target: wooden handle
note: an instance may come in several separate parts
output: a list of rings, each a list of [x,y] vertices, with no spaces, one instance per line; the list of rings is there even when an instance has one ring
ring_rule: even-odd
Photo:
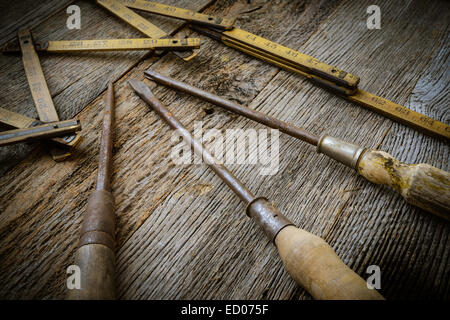
[[[80,269],[80,278],[81,289],[69,289],[67,299],[72,300],[111,300],[115,299],[115,271],[115,256],[113,251],[108,247],[102,244],[89,244],[81,247],[77,250],[75,258],[75,263]]]
[[[330,246],[322,239],[308,232],[293,226],[287,226],[280,231],[275,239],[275,243],[278,249],[279,254],[287,270],[297,283],[304,287],[315,299],[340,300],[383,300],[384,298],[374,289],[369,289],[365,280],[360,277],[343,263]]]
[[[389,154],[381,151],[373,150],[368,150],[364,152],[359,161],[357,169],[360,174],[370,181],[378,184],[382,184],[390,186],[399,192],[407,202],[445,219],[450,220],[450,174],[447,172],[427,164],[406,164],[394,158]]]
[[[87,209],[82,225],[78,249],[75,256],[75,264],[80,268],[81,284],[81,289],[70,289],[67,298],[73,300],[84,300],[115,299],[115,276],[114,272],[115,268],[114,241],[115,220],[114,211],[114,199],[110,191],[102,190],[95,190],[91,195],[88,202]]]

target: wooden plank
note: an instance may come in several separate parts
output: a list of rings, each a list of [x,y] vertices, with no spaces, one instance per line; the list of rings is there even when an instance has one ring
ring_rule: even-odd
[[[60,119],[68,119],[73,117],[81,111],[85,106],[106,89],[108,80],[116,80],[138,63],[148,52],[120,52],[40,55],[41,64]],[[80,6],[82,23],[80,30],[68,30],[66,26],[67,14],[65,10],[59,11],[52,17],[32,30],[34,38],[42,41],[47,40],[85,39],[145,37],[140,32],[114,16],[91,1],[78,1],[73,4]],[[0,98],[0,106],[12,111],[18,112],[33,117],[37,116],[20,59],[16,56],[0,56],[0,74],[6,75],[0,78],[0,84],[2,91]],[[1,174],[26,156],[31,150],[25,146],[13,146],[15,147],[0,151]],[[167,32],[172,33],[184,23],[182,21],[160,17],[146,13],[140,13],[142,17],[150,18],[152,22]],[[196,0],[185,4],[186,8],[200,10],[209,4],[212,0]],[[167,1],[167,4],[177,4],[177,1]]]

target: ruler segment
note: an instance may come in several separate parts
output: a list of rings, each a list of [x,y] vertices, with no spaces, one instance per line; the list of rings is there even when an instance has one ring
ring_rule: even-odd
[[[156,49],[179,50],[187,50],[200,47],[200,38],[174,39],[161,39],[141,38],[139,39],[112,39],[90,40],[79,40],[49,41],[46,51],[51,52],[62,52],[95,51],[135,50],[149,50]]]
[[[59,119],[50,94],[40,63],[39,59],[34,47],[30,31],[25,29],[18,32],[19,41],[22,52],[22,59],[25,71],[31,92],[40,120],[46,122],[58,121]]]
[[[359,77],[322,62],[317,59],[269,40],[250,33],[238,28],[234,28],[230,31],[226,31],[222,32],[222,41],[231,40],[237,41],[278,58],[295,65],[304,71],[308,73],[314,74],[320,77],[336,83],[337,85],[344,86],[351,88],[356,88],[359,82]]]
[[[360,89],[353,95],[344,97],[351,101],[359,104],[371,110],[375,111],[401,123],[412,127],[429,135],[446,139],[450,139],[450,126],[446,124],[414,111],[410,109],[373,94]]]
[[[77,131],[81,130],[81,126],[79,120],[66,120],[68,121],[52,122],[54,123],[43,124],[29,128],[25,128],[19,129],[9,130],[5,132],[0,132],[0,147],[23,142],[27,142],[36,140],[47,139],[55,137],[60,137],[66,135],[75,133]]]
[[[360,89],[356,87],[352,90],[344,90],[348,88],[338,86],[335,81],[329,81],[323,77],[322,72],[316,75],[312,73],[310,69],[300,69],[297,62],[290,57],[292,50],[252,34],[236,28],[230,31],[219,32],[209,29],[198,28],[194,27],[194,29],[222,42],[227,45],[275,65],[282,68],[304,76],[313,82],[319,85],[335,92],[350,101],[382,114],[387,117],[404,124],[410,126],[431,136],[445,139],[447,142],[450,138],[450,126],[385,99]],[[284,55],[279,53],[284,51]]]
[[[122,20],[126,22],[144,34],[150,37],[155,39],[167,37],[168,34],[147,20],[126,7],[117,1],[113,0],[96,0],[97,3],[115,15]]]
[[[0,123],[17,129],[24,128],[28,128],[42,124],[42,122],[33,118],[28,117],[8,110],[0,107]],[[68,135],[63,137],[53,138],[52,137],[51,141],[63,147],[74,147],[81,142],[81,135],[74,135]]]
[[[169,17],[174,18],[181,19],[189,22],[195,24],[203,25],[213,27],[218,29],[229,30],[233,28],[234,22],[233,20],[204,14],[200,13],[190,10],[167,5],[148,1],[140,0],[118,0],[127,7],[136,9]]]

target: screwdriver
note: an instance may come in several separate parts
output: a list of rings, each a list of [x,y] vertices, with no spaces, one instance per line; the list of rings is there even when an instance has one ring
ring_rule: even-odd
[[[96,189],[91,195],[88,202],[87,211],[84,217],[78,248],[75,255],[75,264],[80,268],[81,284],[81,288],[69,290],[67,298],[70,300],[106,300],[115,299],[115,268],[114,239],[115,227],[114,200],[111,190],[110,180],[112,169],[112,159],[114,116],[115,108],[113,83],[109,81],[105,102],[105,106],[99,160]]]
[[[450,221],[450,174],[445,171],[424,163],[418,164],[407,164],[402,162],[385,152],[361,147],[325,134],[320,137],[291,124],[249,108],[222,98],[210,93],[171,78],[162,75],[150,69],[144,72],[149,79],[172,88],[189,94],[221,107],[229,111],[240,115],[280,131],[315,146],[317,151],[354,169],[361,175],[373,183],[387,185],[398,191],[407,202],[445,219]]]
[[[151,106],[156,113],[174,130],[180,133],[184,141],[192,147],[195,153],[202,157],[211,169],[224,181],[247,206],[246,212],[248,216],[254,219],[257,224],[261,226],[269,240],[275,244],[285,267],[297,283],[303,286],[315,299],[385,299],[374,289],[369,289],[366,282],[342,262],[331,247],[322,239],[304,230],[297,228],[264,197],[256,197],[224,166],[215,158],[197,141],[192,136],[163,104],[154,96],[149,87],[140,81],[133,79],[128,83],[142,99]]]

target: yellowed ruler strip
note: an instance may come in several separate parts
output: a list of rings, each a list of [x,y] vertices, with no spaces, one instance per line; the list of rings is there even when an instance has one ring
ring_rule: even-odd
[[[25,29],[19,31],[18,36],[22,54],[22,59],[25,71],[27,77],[31,92],[39,117],[42,122],[47,122],[58,121],[59,119],[55,108],[44,76],[42,70],[39,59],[34,47],[30,31]]]
[[[134,12],[123,5],[119,2],[115,0],[96,0],[97,3],[118,17],[146,35],[154,39],[165,38],[170,37],[167,33],[157,27],[144,18]],[[175,51],[174,54],[181,58],[185,61],[189,61],[197,55],[197,51],[190,51],[188,50],[184,52],[179,52]]]
[[[35,119],[27,117],[0,107],[0,123],[1,123],[8,126],[16,128],[27,128],[39,123],[39,121]]]
[[[230,40],[224,40],[223,42],[227,45],[257,58],[265,61],[284,69],[301,75],[307,78],[316,84],[326,88],[335,92],[341,95],[351,95],[356,90],[345,87],[340,86],[331,81],[303,71],[295,66],[289,63],[284,62],[277,57],[271,56],[271,55],[255,49],[253,47],[247,46],[241,43]]]
[[[132,26],[146,35],[150,37],[155,39],[167,37],[168,34],[144,18],[127,8],[117,1],[113,0],[96,0],[97,4],[103,7],[118,17]]]
[[[299,68],[308,73],[314,74],[320,77],[334,82],[338,85],[345,86],[352,88],[356,88],[359,82],[359,77],[322,62],[312,57],[274,42],[237,28],[234,28],[230,31],[224,31],[222,34],[222,40],[225,41],[228,39],[241,42],[258,50],[279,58],[287,62],[297,65]]]
[[[187,50],[197,48],[200,46],[200,38],[174,39],[161,39],[139,38],[137,39],[113,39],[91,40],[73,40],[51,41],[48,42],[46,47],[42,49],[48,52],[66,52],[89,51],[104,51],[127,50],[145,50],[158,49],[181,50]]]
[[[195,12],[191,10],[176,7],[158,3],[144,0],[118,0],[127,7],[149,12],[173,18],[181,19],[191,23],[213,27],[219,29],[229,30],[233,28],[234,21],[230,19],[222,18]]]

